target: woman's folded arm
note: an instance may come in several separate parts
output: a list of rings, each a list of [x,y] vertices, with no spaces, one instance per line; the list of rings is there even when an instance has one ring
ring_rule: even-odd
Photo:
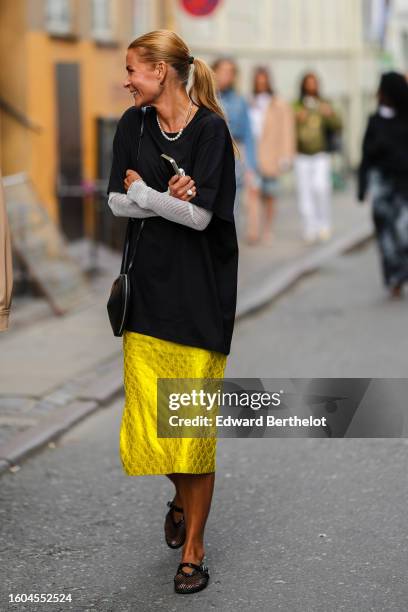
[[[108,204],[115,216],[139,218],[155,217],[158,216],[154,211],[139,207],[138,204],[128,197],[127,194],[123,194],[118,192],[109,192]]]
[[[172,196],[167,192],[162,193],[147,186],[145,182],[141,180],[136,180],[131,185],[127,193],[127,197],[129,198],[142,209],[153,211],[159,215],[167,219],[187,226],[200,231],[204,230],[210,222],[213,214],[213,212],[199,206]]]

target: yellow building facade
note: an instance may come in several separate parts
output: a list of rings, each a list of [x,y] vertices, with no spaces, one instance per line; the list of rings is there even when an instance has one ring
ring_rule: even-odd
[[[60,198],[64,186],[77,187],[100,177],[100,157],[110,146],[101,146],[99,127],[105,120],[113,123],[133,101],[122,86],[126,76],[125,63],[126,49],[131,40],[143,32],[165,26],[165,5],[160,1],[100,0],[6,0],[0,3],[0,40],[2,63],[0,70],[1,155],[3,176],[26,172],[33,182],[44,205],[53,219],[64,228],[61,218],[64,214],[68,237],[75,238],[88,233],[92,220],[92,211],[86,209],[83,198],[77,196]]]

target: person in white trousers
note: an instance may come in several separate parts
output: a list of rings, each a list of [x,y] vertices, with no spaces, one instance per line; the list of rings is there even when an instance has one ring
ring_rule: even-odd
[[[318,237],[323,240],[330,237],[332,225],[331,212],[331,163],[330,156],[326,151],[313,154],[297,154],[295,162],[295,170],[298,193],[298,203],[303,225],[303,235],[305,240],[312,242]]]
[[[302,220],[304,240],[308,243],[313,243],[318,239],[325,241],[331,237],[332,231],[331,200],[331,160],[329,151],[332,150],[334,138],[341,130],[341,119],[329,102],[321,97],[319,91],[319,85],[316,75],[312,73],[308,73],[302,78],[299,99],[294,105],[296,123],[297,155],[295,161],[295,172],[297,187],[299,209]]]

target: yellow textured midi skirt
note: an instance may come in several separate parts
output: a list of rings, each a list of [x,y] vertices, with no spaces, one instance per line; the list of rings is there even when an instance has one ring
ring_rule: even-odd
[[[128,475],[151,475],[177,473],[190,473],[194,474],[214,472],[216,468],[216,438],[157,438],[157,378],[214,378],[223,379],[227,358],[223,353],[185,345],[126,330],[123,335],[124,378],[125,400],[120,429],[120,457],[124,472]]]

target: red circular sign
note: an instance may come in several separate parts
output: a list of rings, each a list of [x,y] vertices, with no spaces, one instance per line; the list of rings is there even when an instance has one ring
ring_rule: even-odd
[[[219,3],[219,0],[181,0],[182,5],[185,10],[192,15],[197,16],[204,16],[208,15],[213,12]]]

